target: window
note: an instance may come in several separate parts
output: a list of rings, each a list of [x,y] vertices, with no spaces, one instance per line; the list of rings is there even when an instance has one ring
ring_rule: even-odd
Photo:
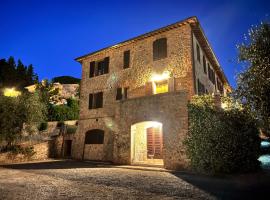
[[[198,94],[201,95],[205,94],[206,93],[205,86],[201,83],[199,79],[197,79],[198,90]]]
[[[130,50],[124,52],[124,56],[123,60],[124,66],[123,67],[124,69],[129,68],[130,64]]]
[[[165,81],[161,82],[155,82],[155,94],[165,93],[168,92],[168,81]]]
[[[212,70],[208,62],[208,76],[210,81],[215,85],[215,75],[214,70]]]
[[[204,55],[203,58],[203,65],[204,73],[207,74],[206,64],[206,60]]]
[[[89,72],[90,70],[89,77],[89,78],[94,77],[95,73],[95,61],[91,61],[93,62],[90,62],[90,69]]]
[[[87,131],[85,137],[85,144],[103,144],[104,142],[104,131],[99,129],[92,129],[94,130]]]
[[[217,87],[220,93],[223,94],[224,93],[223,88],[222,82],[217,78]]]
[[[200,48],[197,42],[196,46],[197,58],[197,59],[200,63]]]
[[[128,99],[127,98],[127,94],[128,88],[117,88],[116,96],[116,100]]]
[[[91,109],[102,108],[103,106],[103,92],[98,92],[100,93],[89,94],[89,107],[88,105],[89,109]]]
[[[162,39],[158,39],[153,42],[153,60],[157,60],[162,59],[167,57],[167,39],[165,38],[160,38]]]
[[[92,77],[101,75],[109,73],[109,57],[104,58],[103,60],[95,61],[90,62],[90,66],[89,75],[90,79]]]

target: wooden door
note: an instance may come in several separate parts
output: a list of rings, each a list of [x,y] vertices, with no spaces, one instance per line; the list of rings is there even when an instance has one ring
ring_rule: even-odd
[[[160,127],[155,128],[153,127],[149,127],[151,128],[147,128],[147,158],[162,159],[163,139],[163,137],[162,132]]]

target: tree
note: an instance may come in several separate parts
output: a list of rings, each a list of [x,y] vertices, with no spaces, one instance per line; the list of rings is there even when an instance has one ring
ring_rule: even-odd
[[[244,68],[242,72],[238,74],[237,79],[237,87],[233,95],[243,103],[245,109],[249,110],[257,120],[259,125],[263,131],[266,135],[270,136],[270,23],[262,23],[259,25],[251,28],[248,33],[248,37],[246,37],[244,42],[238,46],[239,54],[239,61],[243,64]]]
[[[58,76],[60,77],[55,77],[52,79],[52,83],[54,83],[58,82],[62,84],[78,84],[80,83],[80,79],[70,76]]]
[[[38,81],[38,76],[34,73],[34,69],[32,65],[26,66],[19,60],[18,59],[17,66],[13,57],[10,57],[8,60],[4,59],[0,59],[0,89],[6,87],[15,87],[20,90],[24,89],[24,87],[31,85]]]
[[[38,93],[31,94],[27,93],[22,94],[22,95],[15,98],[13,97],[0,96],[0,140],[7,141],[8,145],[12,145],[15,140],[20,138],[22,131],[24,128],[28,133],[32,133],[32,127],[37,124],[45,120],[46,112],[46,108],[44,104],[40,100]]]

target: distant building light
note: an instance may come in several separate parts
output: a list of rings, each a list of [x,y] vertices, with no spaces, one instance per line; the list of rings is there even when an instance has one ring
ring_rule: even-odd
[[[21,95],[21,92],[16,90],[15,88],[5,88],[4,91],[4,96],[11,97],[17,97]]]

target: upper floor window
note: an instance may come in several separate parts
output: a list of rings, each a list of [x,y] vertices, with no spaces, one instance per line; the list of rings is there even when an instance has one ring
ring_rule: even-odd
[[[200,63],[200,56],[201,58],[200,53],[200,48],[197,42],[196,46],[197,58],[197,59]]]
[[[223,85],[221,81],[217,78],[217,87],[220,93],[223,94],[224,90],[223,92]]]
[[[104,131],[99,129],[92,129],[94,130],[87,131],[85,137],[85,144],[103,144],[104,142]]]
[[[103,60],[95,61],[90,62],[90,66],[89,75],[90,78],[95,76],[99,76],[100,75],[109,73],[109,57],[104,58]]]
[[[199,79],[197,79],[198,90],[198,94],[201,95],[202,95],[208,92],[205,88],[205,86],[201,83]]]
[[[127,98],[127,96],[128,88],[117,88],[116,96],[116,100],[128,99]]]
[[[212,70],[208,62],[208,76],[210,81],[215,85],[215,74],[214,70]]]
[[[153,60],[157,60],[162,59],[167,57],[167,38],[162,38],[155,40],[153,43]]]
[[[207,74],[206,64],[206,60],[204,55],[203,58],[203,65],[204,73]]]
[[[91,109],[102,108],[103,106],[103,92],[97,92],[99,93],[89,94],[89,107],[88,105],[89,109]]]
[[[123,60],[124,66],[123,67],[124,69],[129,68],[130,64],[130,50],[126,51],[125,50]]]
[[[161,81],[154,81],[152,87],[153,85],[153,92],[154,94],[167,93],[169,90],[169,85],[168,80],[165,80]]]

